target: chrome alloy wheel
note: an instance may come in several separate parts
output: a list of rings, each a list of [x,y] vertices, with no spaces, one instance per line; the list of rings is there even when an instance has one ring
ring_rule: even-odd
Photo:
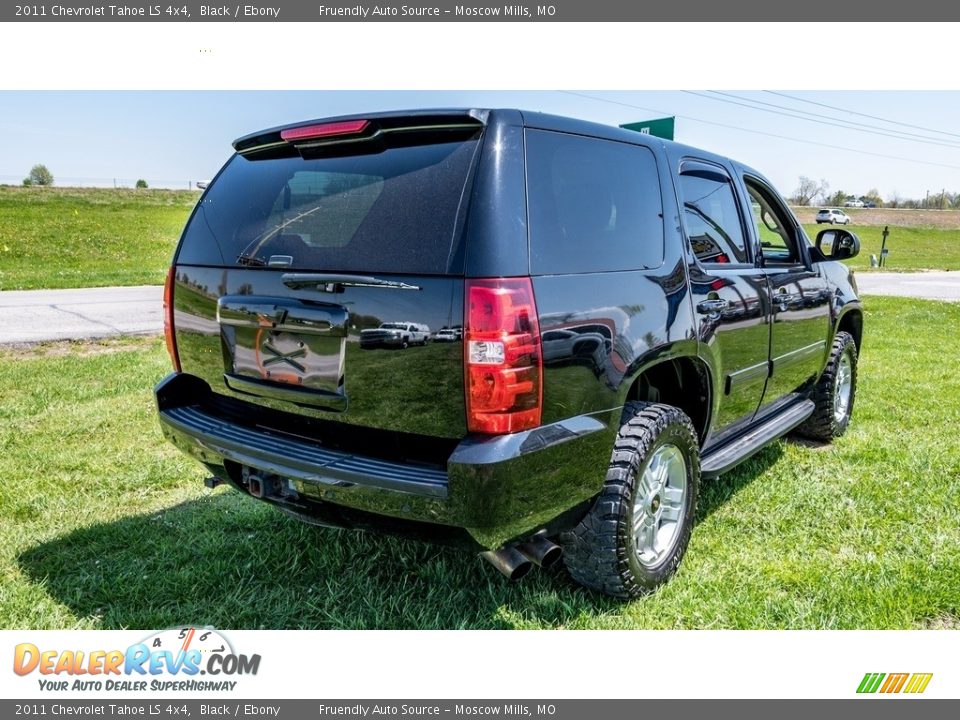
[[[652,568],[669,556],[680,537],[686,509],[687,477],[687,466],[683,454],[676,445],[664,444],[655,450],[639,479],[635,494],[633,513],[635,543],[638,560],[643,567]]]
[[[834,419],[836,423],[843,423],[849,412],[852,392],[852,364],[849,352],[844,352],[840,358],[834,388]]]

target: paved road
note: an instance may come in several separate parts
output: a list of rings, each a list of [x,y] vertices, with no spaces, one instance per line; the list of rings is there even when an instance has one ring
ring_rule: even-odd
[[[0,344],[21,343],[67,339],[84,339],[129,334],[152,334],[162,332],[162,286],[140,286],[66,290],[10,291],[0,292]],[[860,293],[900,296],[941,300],[960,301],[960,272],[892,273],[864,273],[856,275]]]
[[[960,272],[887,273],[866,272],[855,274],[860,294],[876,294],[938,300],[960,301]]]
[[[162,333],[162,287],[153,286],[80,289],[0,292],[0,344],[33,342],[51,340],[95,338],[118,335]]]

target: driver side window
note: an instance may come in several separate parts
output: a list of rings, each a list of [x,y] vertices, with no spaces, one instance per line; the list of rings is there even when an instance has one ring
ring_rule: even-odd
[[[771,199],[768,191],[760,186],[749,178],[744,179],[750,198],[753,219],[760,243],[761,254],[766,264],[790,264],[800,262],[800,256],[793,230],[793,224],[782,208]]]

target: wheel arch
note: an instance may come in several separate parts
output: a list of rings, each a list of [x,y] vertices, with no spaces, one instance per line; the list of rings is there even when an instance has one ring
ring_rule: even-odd
[[[843,312],[838,319],[836,325],[836,332],[847,332],[853,337],[857,350],[858,355],[861,350],[861,346],[863,327],[863,315],[862,310],[858,307],[851,307]]]
[[[633,380],[624,401],[645,401],[665,404],[677,407],[687,414],[693,424],[702,446],[709,429],[711,410],[712,388],[708,366],[699,358],[694,356],[680,356],[653,363],[643,368]]]

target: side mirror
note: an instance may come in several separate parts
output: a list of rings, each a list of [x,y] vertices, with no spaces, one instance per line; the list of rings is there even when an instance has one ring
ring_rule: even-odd
[[[819,232],[816,237],[815,245],[829,260],[845,260],[855,257],[860,252],[860,242],[858,236],[848,230],[836,228],[831,228]]]

